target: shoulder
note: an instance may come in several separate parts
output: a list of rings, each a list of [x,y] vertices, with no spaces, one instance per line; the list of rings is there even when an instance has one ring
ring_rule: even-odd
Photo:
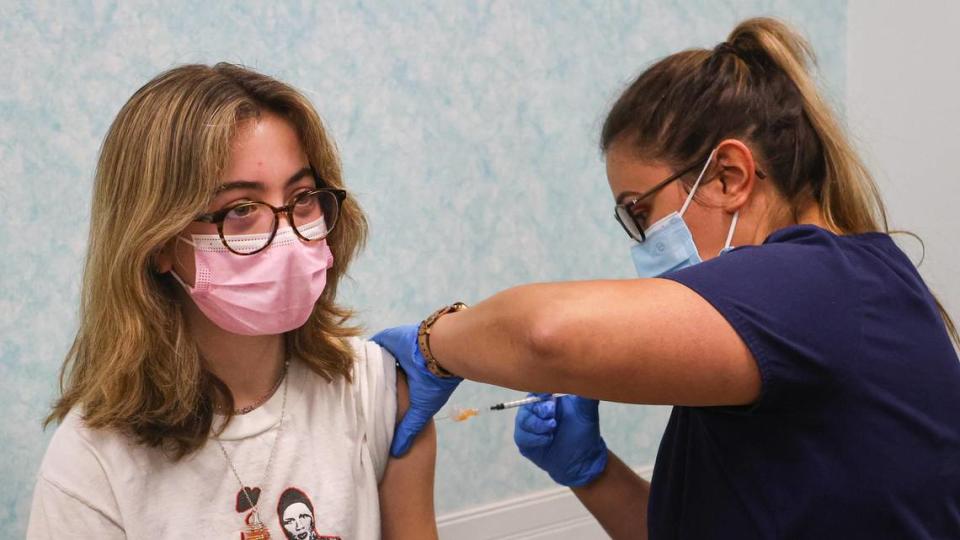
[[[128,457],[133,443],[125,436],[112,430],[88,428],[79,411],[73,409],[58,427],[48,446],[38,474],[38,483],[44,483],[67,496],[98,510],[113,519],[120,520],[115,510],[117,506],[110,480],[111,472],[124,466],[120,462]]]
[[[386,465],[396,420],[397,408],[397,372],[396,361],[390,353],[372,341],[353,339],[350,344],[356,352],[353,375],[353,384],[358,395],[364,426],[365,436],[378,480],[382,478]]]
[[[396,361],[392,354],[373,341],[356,338],[351,338],[347,341],[354,352],[355,361],[353,374],[355,378],[365,379],[370,378],[378,379],[386,378],[388,382],[395,383]]]
[[[750,350],[760,369],[763,385],[761,401],[771,402],[777,395],[795,397],[815,386],[831,385],[844,378],[850,366],[855,366],[862,350],[867,276],[882,276],[886,268],[869,254],[885,242],[892,244],[884,234],[874,238],[838,236],[814,226],[796,226],[777,231],[762,245],[741,247],[703,263],[663,276],[691,289],[712,305],[737,333]]]
[[[112,430],[106,429],[93,429],[87,426],[80,411],[72,409],[57,428],[48,446],[41,468],[41,473],[52,474],[56,476],[65,471],[77,469],[76,465],[97,465],[117,448],[127,446],[126,437]]]
[[[741,247],[697,265],[663,276],[688,286],[699,293],[714,296],[735,296],[746,293],[755,303],[774,302],[789,298],[793,299],[792,303],[803,300],[816,303],[819,299],[830,303],[855,298],[864,270],[865,261],[860,243],[813,226],[794,226],[775,232],[762,245]]]
[[[852,237],[838,235],[817,226],[802,225],[783,228],[769,235],[761,245],[740,247],[714,260],[745,264],[756,263],[779,266],[785,269],[798,266],[804,269],[819,268],[829,266],[836,268],[851,263],[851,259],[856,257],[861,245]]]

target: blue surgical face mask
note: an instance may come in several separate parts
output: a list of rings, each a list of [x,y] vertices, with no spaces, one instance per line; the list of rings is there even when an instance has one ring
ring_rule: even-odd
[[[714,157],[716,149],[710,155],[680,210],[672,213],[654,223],[645,232],[645,241],[632,246],[631,255],[639,277],[646,278],[657,277],[670,272],[698,264],[702,261],[690,231],[682,217],[693,199],[695,192]],[[734,215],[722,254],[730,250],[733,235],[739,216],[738,211]]]

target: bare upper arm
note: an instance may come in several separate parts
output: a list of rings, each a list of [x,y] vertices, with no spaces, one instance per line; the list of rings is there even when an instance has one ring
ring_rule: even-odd
[[[401,457],[390,457],[379,487],[382,535],[384,539],[429,539],[437,537],[433,498],[436,451],[436,432],[433,422],[429,422],[415,440],[408,453]],[[398,423],[409,406],[409,397],[406,379],[402,371],[398,369],[397,376],[397,419]]]
[[[752,353],[728,321],[708,302],[694,291],[676,282],[663,279],[582,282],[573,284],[549,284],[531,339],[546,372],[553,372],[545,379],[554,387],[545,390],[574,392],[611,401],[699,406],[748,404],[759,398],[761,387],[760,372]]]

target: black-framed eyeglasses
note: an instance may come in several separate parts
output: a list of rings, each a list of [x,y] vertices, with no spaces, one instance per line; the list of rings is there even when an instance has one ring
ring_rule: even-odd
[[[214,212],[200,215],[194,221],[216,224],[219,236],[223,244],[229,251],[238,255],[252,255],[263,250],[271,244],[279,227],[280,214],[284,215],[296,236],[305,242],[313,242],[325,239],[332,231],[337,224],[342,204],[348,194],[345,190],[333,188],[320,188],[299,193],[293,196],[286,205],[278,208],[262,201],[246,201],[231,205]]]
[[[665,179],[657,184],[649,190],[615,206],[615,217],[618,222],[632,239],[641,243],[646,240],[643,224],[638,220],[635,212],[638,204],[644,200],[652,196],[672,182],[688,174],[701,166],[702,162],[693,165]],[[761,170],[756,169],[757,178],[763,179],[767,177]]]
[[[699,165],[696,164],[672,175],[657,184],[649,190],[615,206],[615,217],[618,222],[632,239],[638,242],[644,242],[646,238],[643,226],[634,213],[637,206],[640,202],[652,196],[671,183],[696,169]]]

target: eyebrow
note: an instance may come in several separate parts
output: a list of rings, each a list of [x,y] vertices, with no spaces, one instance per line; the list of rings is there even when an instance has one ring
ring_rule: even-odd
[[[699,165],[695,164],[694,165],[678,172],[659,182],[646,191],[642,193],[631,191],[626,191],[619,194],[616,199],[616,204],[623,204],[623,200],[629,196],[636,196],[636,201],[647,198],[652,194],[660,190],[670,183],[693,171]]]
[[[246,180],[237,180],[222,184],[216,189],[215,194],[219,194],[226,191],[240,189],[251,189],[261,191],[265,190],[265,185],[261,182]],[[307,175],[313,175],[313,170],[309,167],[304,167],[288,178],[285,183],[285,187],[290,185],[298,181]]]

